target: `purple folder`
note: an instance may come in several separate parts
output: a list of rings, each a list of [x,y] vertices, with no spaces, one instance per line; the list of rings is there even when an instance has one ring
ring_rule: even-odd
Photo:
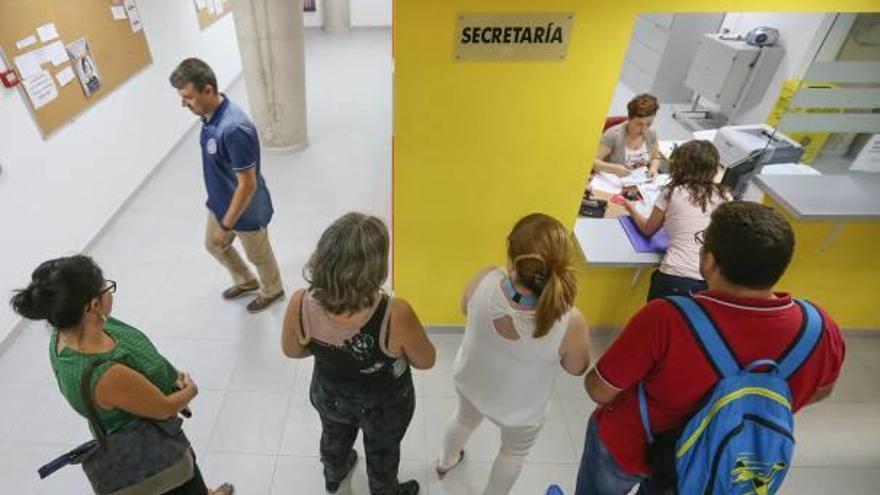
[[[663,253],[668,249],[669,243],[668,233],[662,227],[649,239],[641,233],[631,216],[621,216],[617,218],[636,252],[650,252]]]

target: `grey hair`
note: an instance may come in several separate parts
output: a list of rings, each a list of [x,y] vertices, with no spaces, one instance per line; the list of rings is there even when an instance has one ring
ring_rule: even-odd
[[[376,217],[355,212],[351,212],[342,216],[324,231],[315,250],[306,264],[303,275],[312,296],[331,314],[350,314],[373,305],[378,291],[388,276],[389,233],[385,224]]]
[[[211,67],[205,62],[197,58],[187,58],[178,65],[169,77],[170,84],[176,89],[183,89],[188,83],[192,83],[193,87],[196,91],[202,91],[206,86],[210,85],[216,94],[218,90],[216,77]]]

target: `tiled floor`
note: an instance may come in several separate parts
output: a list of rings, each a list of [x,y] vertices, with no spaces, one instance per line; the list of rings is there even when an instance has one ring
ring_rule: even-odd
[[[120,282],[113,313],[145,330],[170,360],[193,375],[201,389],[186,427],[208,482],[235,481],[241,495],[318,495],[324,493],[318,454],[319,422],[306,396],[312,361],[289,361],[280,353],[279,338],[283,305],[253,317],[244,311],[245,301],[223,302],[218,295],[227,283],[223,274],[202,248],[203,198],[196,133],[191,133],[91,251],[109,277]],[[312,145],[300,155],[265,155],[265,171],[278,212],[270,230],[288,289],[301,286],[301,267],[323,228],[335,217],[351,209],[365,210],[387,219],[390,212],[390,70],[388,30],[371,30],[333,37],[311,31],[307,39],[310,134]],[[64,494],[78,495],[90,493],[84,476],[78,468],[66,468],[43,482],[36,477],[37,466],[89,437],[85,422],[71,411],[58,392],[48,362],[46,329],[31,324],[0,358],[0,495]],[[851,338],[849,360],[837,391],[830,401],[805,410],[799,417],[797,466],[782,492],[788,494],[875,494],[880,482],[880,338]],[[489,425],[482,426],[471,440],[466,462],[440,482],[432,470],[443,429],[454,404],[450,367],[460,340],[459,336],[433,334],[439,354],[435,369],[417,373],[418,408],[403,444],[401,478],[417,477],[428,495],[480,494],[498,446],[498,433]],[[559,374],[548,420],[513,492],[522,495],[541,495],[549,483],[558,482],[571,494],[587,418],[593,406],[583,393],[580,378]],[[364,463],[360,462],[350,486],[339,493],[367,494]],[[596,355],[606,346],[609,336],[597,335],[593,338]],[[231,97],[246,104],[241,82],[230,90]]]

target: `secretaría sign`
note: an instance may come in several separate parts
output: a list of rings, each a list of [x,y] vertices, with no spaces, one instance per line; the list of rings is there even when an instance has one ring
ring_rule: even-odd
[[[574,20],[574,13],[521,13],[487,14],[461,14],[457,17],[455,57],[457,61],[561,61],[565,59]]]

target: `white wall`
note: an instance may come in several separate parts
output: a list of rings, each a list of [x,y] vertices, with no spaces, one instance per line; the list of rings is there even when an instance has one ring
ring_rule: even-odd
[[[214,67],[221,89],[231,83],[242,71],[232,15],[227,15],[204,31],[200,31],[192,0],[138,0],[153,63],[44,141],[19,91],[0,88],[0,162],[4,170],[0,178],[0,225],[2,229],[2,255],[0,259],[0,343],[17,320],[7,303],[13,289],[25,285],[37,264],[49,258],[81,251],[195,121],[195,117],[180,106],[175,92],[168,82],[168,76],[178,62],[189,55],[203,58]]]
[[[351,22],[352,26],[358,27],[390,26],[392,21],[392,0],[350,0],[350,6]],[[318,27],[322,26],[322,8],[323,0],[318,0],[316,4],[317,11],[312,13],[308,12],[304,14],[304,25],[308,27]]]
[[[751,109],[736,117],[735,123],[764,123],[778,98],[782,84],[786,79],[801,78],[805,73],[829,27],[833,14],[817,13],[727,13],[721,27],[730,30],[732,34],[744,34],[755,27],[766,26],[778,29],[780,33],[781,44],[785,50],[785,55],[766,92],[760,102]]]

